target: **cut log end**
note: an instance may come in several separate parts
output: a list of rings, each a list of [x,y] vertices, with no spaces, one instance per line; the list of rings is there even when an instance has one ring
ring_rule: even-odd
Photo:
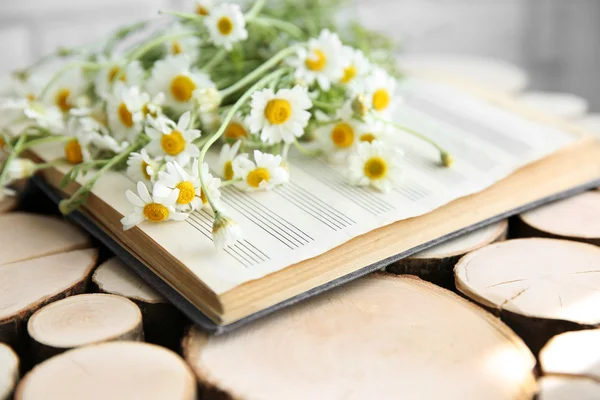
[[[185,358],[200,380],[203,399],[246,398],[279,399],[344,398],[350,386],[355,398],[529,398],[536,390],[532,372],[536,360],[521,340],[495,317],[450,292],[413,277],[375,274],[296,306],[284,313],[275,315],[248,327],[227,335],[214,337],[205,335],[197,328],[190,329],[182,344]]]
[[[105,341],[124,340],[138,341],[143,339],[142,316],[139,308],[132,301],[120,296],[105,294],[84,294],[74,296],[55,302],[44,307],[31,316],[28,323],[28,333],[32,340],[32,348],[35,360],[40,361],[72,348]]]
[[[151,400],[156,399],[191,400],[196,398],[196,384],[192,373],[189,368],[178,355],[171,351],[155,345],[136,342],[109,342],[74,349],[52,358],[40,364],[27,374],[18,386],[15,396],[17,400],[49,399],[140,399]]]
[[[129,298],[139,306],[142,312],[145,337],[146,341],[177,350],[187,321],[183,314],[117,259],[113,258],[100,265],[93,274],[92,280],[100,292],[119,295]]]
[[[17,384],[19,376],[19,359],[15,352],[8,346],[0,342],[0,400],[6,400],[10,398]]]
[[[453,269],[458,260],[468,252],[473,251],[491,243],[503,240],[506,238],[508,227],[508,221],[504,220],[499,222],[460,236],[438,245],[425,250],[407,258],[399,261],[387,267],[385,271],[397,274],[406,274],[415,275],[427,281],[431,282],[448,289],[454,289],[454,276]]]
[[[596,379],[600,384],[600,352],[596,350],[600,348],[600,329],[592,329],[573,332],[564,333],[553,338],[546,344],[539,354],[540,368],[544,374],[571,375],[569,376]]]
[[[5,265],[0,268],[0,341],[15,345],[22,341],[25,330],[26,322],[33,313],[43,306],[52,302],[74,294],[83,293],[97,260],[98,252],[94,249],[73,251]]]
[[[597,326],[600,322],[600,248],[588,244],[554,239],[531,238],[508,241],[487,246],[463,257],[455,267],[456,288],[469,298],[495,311],[537,352],[551,336],[567,331]]]
[[[589,191],[565,200],[555,202],[520,215],[515,231],[518,237],[542,237],[566,239],[600,245],[600,191]]]

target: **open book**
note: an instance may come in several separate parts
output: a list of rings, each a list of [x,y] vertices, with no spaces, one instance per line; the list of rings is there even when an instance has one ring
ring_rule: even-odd
[[[584,133],[559,121],[521,109],[509,100],[470,89],[470,93],[445,84],[414,78],[402,80],[399,90],[404,100],[395,114],[395,120],[436,140],[453,154],[456,162],[451,169],[438,166],[439,152],[411,136],[397,131],[396,136],[405,153],[401,184],[387,194],[348,185],[335,167],[322,160],[295,154],[291,156],[291,182],[271,192],[248,193],[231,186],[224,189],[223,201],[229,213],[243,228],[246,238],[221,251],[216,250],[211,239],[212,216],[204,211],[196,212],[184,222],[170,222],[159,226],[148,223],[124,232],[119,219],[131,210],[124,193],[136,185],[124,175],[110,171],[99,180],[84,206],[83,213],[90,222],[135,258],[138,271],[146,269],[163,281],[158,288],[196,321],[210,329],[223,331],[223,326],[236,326],[249,319],[379,268],[431,245],[541,203],[600,183],[600,143]],[[35,153],[41,160],[57,158],[63,152],[60,146],[45,145],[35,148]],[[46,170],[44,176],[47,183],[57,189],[67,166]],[[202,320],[194,310],[199,310],[213,322]],[[71,193],[78,187],[73,184],[61,191]]]

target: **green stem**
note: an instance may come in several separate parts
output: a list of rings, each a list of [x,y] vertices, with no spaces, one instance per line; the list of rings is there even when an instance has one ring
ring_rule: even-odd
[[[74,137],[68,136],[50,136],[48,137],[42,138],[30,141],[23,146],[21,150],[24,150],[31,147],[41,144],[55,142],[65,142],[74,139]]]
[[[36,171],[39,170],[55,166],[62,163],[64,160],[61,158],[60,158],[46,163],[36,164],[35,169]]]
[[[280,51],[276,54],[270,59],[264,63],[241,80],[237,82],[231,86],[220,91],[223,98],[239,90],[252,82],[268,71],[270,69],[275,66],[281,61],[288,56],[296,52],[299,47],[303,46],[303,44],[293,46],[289,47]]]
[[[316,100],[313,100],[312,102],[315,107],[317,107],[329,110],[335,111],[340,109],[344,105],[338,105],[324,102]]]
[[[160,45],[167,41],[180,39],[186,37],[193,36],[199,33],[195,31],[187,31],[181,33],[169,35],[163,35],[151,40],[142,46],[136,49],[131,50],[125,57],[128,63],[136,60],[140,58],[155,47]],[[116,76],[115,80],[119,78]]]
[[[212,69],[213,68],[224,60],[227,55],[227,51],[224,49],[220,49],[213,57],[209,62],[204,65],[201,69],[202,72],[209,73]]]
[[[7,176],[10,163],[17,157],[18,153],[21,149],[22,144],[26,139],[26,135],[24,134],[20,136],[12,151],[9,155],[5,161],[3,165],[2,171],[0,174],[0,188],[4,187]]]
[[[237,112],[255,91],[265,86],[270,80],[279,78],[286,70],[277,70],[262,78],[259,82],[257,82],[242,95],[230,109],[222,122],[221,126],[202,148],[199,158],[199,174],[202,190],[206,197],[211,207],[215,213],[218,211],[216,206],[210,196],[206,186],[202,172],[202,167],[206,154],[211,146],[222,136],[230,122]]]
[[[39,99],[44,99],[49,89],[67,72],[73,69],[78,68],[93,70],[103,68],[105,65],[97,63],[87,62],[78,62],[69,64],[60,69],[52,78],[46,85],[42,90],[39,96]]]
[[[72,211],[78,206],[83,203],[96,182],[103,174],[105,172],[120,162],[132,152],[138,149],[140,145],[139,143],[135,143],[111,159],[100,169],[94,174],[94,176],[83,185],[68,199],[62,200],[59,205],[60,212],[66,215]]]
[[[250,10],[246,13],[245,18],[248,21],[254,19],[260,12],[264,6],[266,2],[266,0],[256,0]]]
[[[260,24],[269,25],[280,30],[285,32],[289,34],[294,38],[299,39],[304,37],[304,33],[303,30],[294,24],[287,21],[269,17],[256,17],[251,20],[251,22]]]
[[[314,156],[319,155],[322,151],[319,149],[308,149],[301,145],[297,140],[294,141],[294,146],[303,154],[307,156]]]

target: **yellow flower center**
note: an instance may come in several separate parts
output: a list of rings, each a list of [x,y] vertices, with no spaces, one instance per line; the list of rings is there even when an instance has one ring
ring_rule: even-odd
[[[117,112],[120,120],[123,125],[129,128],[130,128],[134,125],[132,113],[129,111],[125,103],[121,103],[118,108]]]
[[[80,145],[77,139],[73,139],[66,143],[64,147],[64,151],[65,157],[68,162],[72,164],[80,164],[83,160],[82,150]]]
[[[149,165],[146,161],[142,161],[141,163],[141,167],[142,173],[145,178],[145,179],[150,180],[151,178],[147,170],[149,166]]]
[[[208,200],[206,196],[205,195],[204,191],[201,188],[200,190],[200,197],[203,204],[207,204],[208,202]]]
[[[354,140],[354,130],[349,124],[345,123],[339,123],[332,128],[331,135],[331,139],[335,146],[339,148],[348,148],[353,144]]]
[[[225,16],[219,19],[217,23],[218,30],[219,30],[221,34],[226,35],[230,35],[233,30],[233,24],[230,18]]]
[[[250,187],[258,188],[263,181],[268,182],[270,178],[270,172],[265,168],[260,167],[253,170],[248,174],[247,178],[247,182]]]
[[[378,89],[378,90],[374,92],[372,99],[373,108],[378,111],[382,111],[388,107],[391,99],[389,94],[387,90],[385,89]]]
[[[113,82],[115,78],[121,71],[120,67],[116,66],[113,66],[109,71],[107,75],[107,80],[109,83]],[[125,82],[126,80],[126,75],[127,74],[124,73],[120,74],[119,79],[120,81]]]
[[[161,139],[161,145],[164,152],[172,156],[174,156],[182,152],[185,148],[186,142],[181,132],[175,130],[168,134],[164,134]]]
[[[357,70],[355,66],[351,65],[344,69],[344,74],[341,80],[342,83],[347,84],[354,79],[357,74]]]
[[[185,102],[189,100],[192,96],[193,91],[196,89],[196,85],[190,77],[183,75],[177,75],[171,82],[171,93],[175,99],[181,102]]]
[[[173,54],[177,55],[183,53],[183,49],[181,45],[178,41],[173,41],[172,44],[171,49]]]
[[[150,110],[150,109],[147,104],[145,104],[142,109],[142,112],[145,118],[148,114],[149,115],[154,118],[157,116],[157,113]]]
[[[327,61],[326,55],[320,50],[313,50],[311,55],[309,55],[305,61],[305,64],[308,69],[315,71],[321,71],[325,68]]]
[[[225,133],[224,134],[225,138],[231,139],[235,139],[246,138],[248,135],[246,130],[242,124],[235,122],[231,122],[226,129]]]
[[[209,15],[209,12],[207,8],[203,6],[199,5],[196,8],[196,13],[200,15],[205,16]]]
[[[147,219],[154,222],[158,222],[166,220],[169,216],[169,212],[168,208],[161,204],[155,203],[149,203],[144,206],[143,213],[146,218]]]
[[[362,142],[368,142],[370,143],[377,138],[375,136],[371,133],[365,133],[361,135],[359,139]]]
[[[26,97],[29,101],[33,101],[37,99],[36,98],[35,94],[31,93],[30,93],[29,94],[28,93]]]
[[[5,142],[3,138],[1,136],[0,139],[0,149],[3,149],[5,145]]]
[[[58,91],[55,97],[55,103],[59,109],[63,112],[67,112],[72,108],[68,101],[68,97],[70,96],[70,90],[68,89],[60,89],[62,90]]]
[[[272,124],[276,125],[285,123],[291,116],[291,104],[287,100],[281,99],[273,99],[268,102],[265,108],[264,114],[268,121]]]
[[[225,180],[229,180],[233,179],[234,175],[234,173],[232,165],[232,161],[228,161],[224,164],[223,169],[223,178],[224,176]]]
[[[385,160],[380,157],[372,157],[365,162],[364,168],[364,172],[367,177],[372,180],[376,180],[384,178],[387,174],[388,166]]]
[[[194,199],[195,195],[195,189],[192,183],[188,181],[182,181],[176,185],[176,188],[179,189],[179,195],[176,201],[179,204],[188,204]]]

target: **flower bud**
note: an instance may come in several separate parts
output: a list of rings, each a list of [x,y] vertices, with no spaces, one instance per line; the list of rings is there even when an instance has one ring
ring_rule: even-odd
[[[362,95],[357,95],[352,101],[351,106],[354,113],[361,118],[366,116],[368,112],[368,106],[367,108],[365,97]]]
[[[31,176],[35,173],[36,169],[36,164],[32,161],[27,159],[17,158],[12,161],[8,166],[7,177],[9,181],[20,179],[27,178]]]
[[[454,163],[454,159],[452,155],[446,152],[442,152],[441,155],[441,161],[444,167],[451,167]]]

